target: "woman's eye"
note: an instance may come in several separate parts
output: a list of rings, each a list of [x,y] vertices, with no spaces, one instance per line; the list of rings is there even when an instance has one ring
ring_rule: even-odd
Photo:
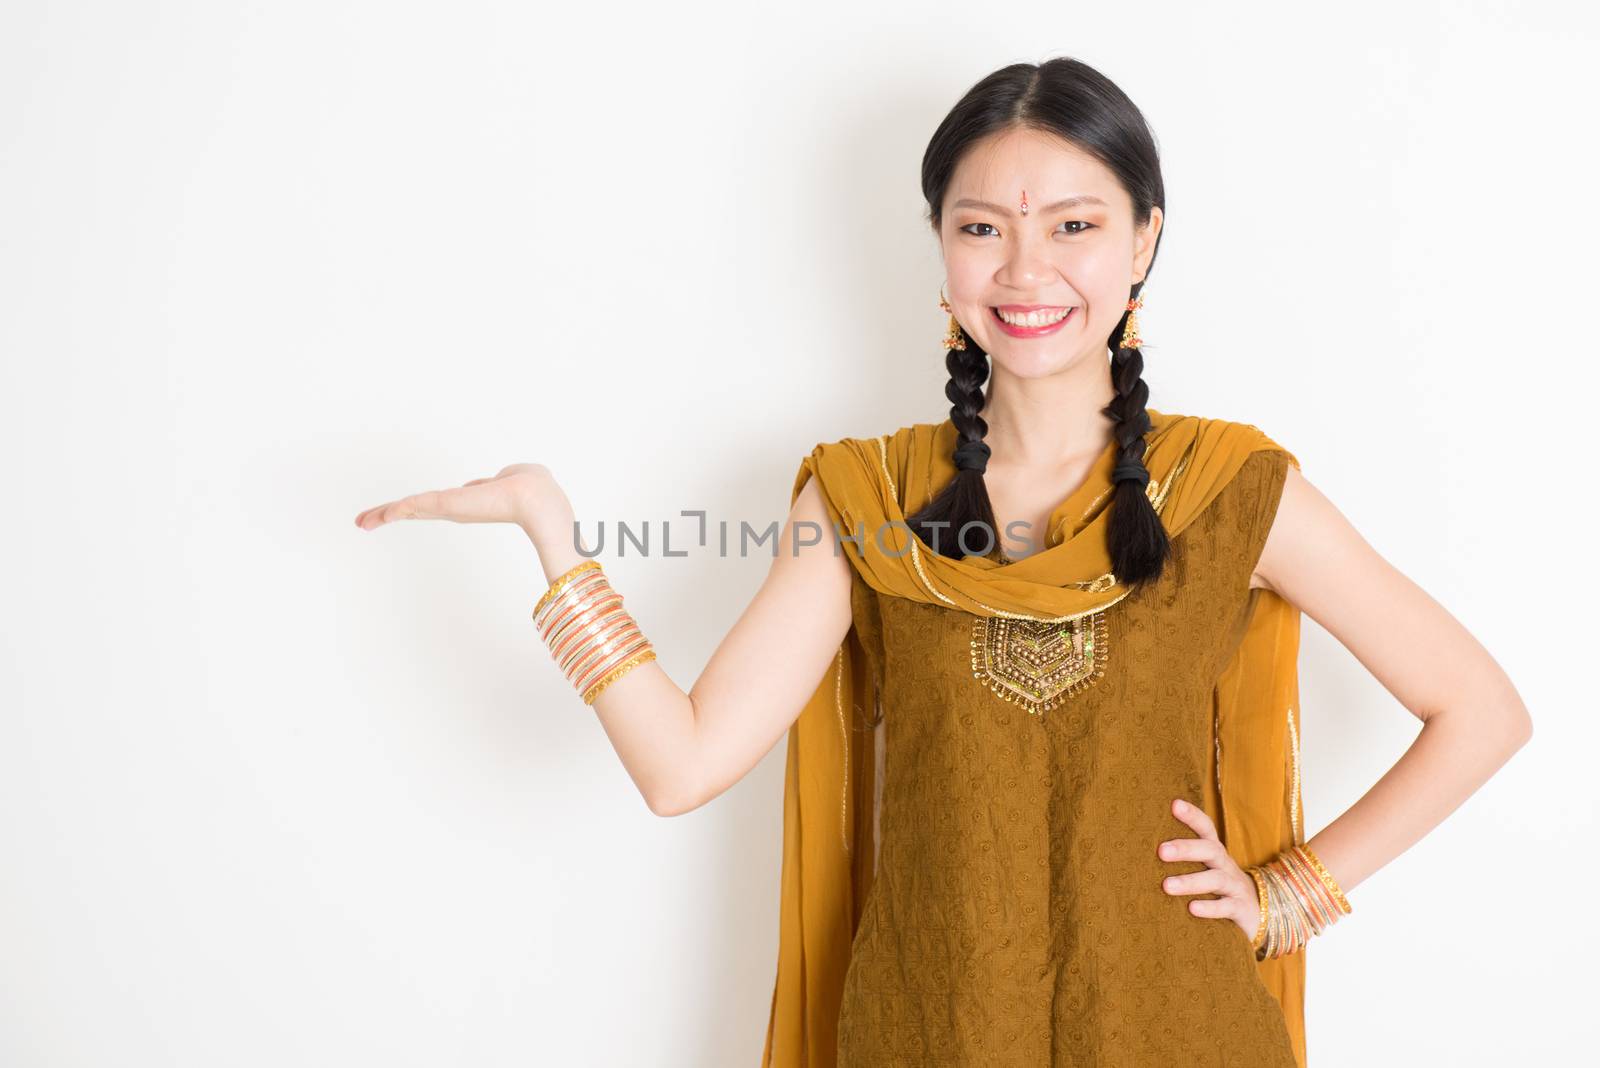
[[[1076,227],[1080,229],[1070,229],[1066,232],[1071,235],[1081,234],[1094,227],[1093,225],[1079,220],[1068,220],[1061,225],[1069,227]],[[986,234],[974,232],[974,227],[987,227],[991,230],[995,229],[989,223],[976,222],[959,227],[962,232],[970,233],[974,236],[990,236]]]

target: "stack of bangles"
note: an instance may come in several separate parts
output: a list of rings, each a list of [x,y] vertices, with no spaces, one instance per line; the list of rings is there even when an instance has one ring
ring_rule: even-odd
[[[555,579],[533,609],[532,620],[564,674],[579,692],[585,704],[592,704],[605,688],[637,666],[657,658],[650,642],[643,636],[631,615],[622,608],[622,597],[611,586],[598,561],[587,560]]]
[[[1260,908],[1260,923],[1252,942],[1257,961],[1285,956],[1302,948],[1313,935],[1319,934],[1343,915],[1351,912],[1351,906],[1335,880],[1308,846],[1299,843],[1265,864],[1245,869],[1256,883]]]

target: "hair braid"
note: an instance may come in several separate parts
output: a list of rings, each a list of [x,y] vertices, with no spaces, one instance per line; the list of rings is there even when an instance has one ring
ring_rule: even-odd
[[[950,418],[958,434],[956,474],[926,506],[907,520],[915,535],[940,555],[960,559],[971,549],[981,553],[992,551],[999,539],[983,471],[990,449],[984,441],[988,428],[980,413],[986,400],[982,388],[989,375],[988,353],[961,327],[966,349],[949,349],[945,361],[949,376],[944,393],[951,402]],[[961,537],[966,526],[973,523],[981,524],[979,535]],[[960,517],[960,527],[951,528],[955,518]]]
[[[1143,462],[1146,446],[1144,438],[1152,426],[1146,407],[1150,391],[1142,379],[1143,357],[1139,347],[1122,347],[1121,340],[1131,311],[1125,310],[1108,342],[1111,349],[1111,377],[1117,395],[1101,412],[1116,421],[1114,436],[1119,445],[1113,473],[1136,471],[1140,477],[1126,477],[1116,480],[1107,535],[1113,572],[1123,585],[1139,585],[1158,577],[1171,554],[1170,540],[1146,489],[1150,476]],[[1134,285],[1131,295],[1137,297],[1143,282]]]

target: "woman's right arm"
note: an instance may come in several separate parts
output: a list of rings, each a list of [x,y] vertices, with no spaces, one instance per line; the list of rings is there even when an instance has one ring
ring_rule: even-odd
[[[802,488],[786,520],[771,567],[762,584],[687,693],[654,660],[638,666],[608,686],[591,705],[651,812],[664,816],[687,813],[717,797],[750,771],[788,730],[829,669],[851,623],[851,566],[840,551],[814,477]],[[570,520],[560,534],[535,533],[535,543],[551,581],[583,559],[572,545]],[[814,524],[800,529],[797,550],[796,522]]]
[[[829,669],[851,623],[851,566],[842,553],[814,477],[801,489],[783,526],[775,557],[764,582],[687,693],[653,660],[637,666],[606,687],[592,706],[622,762],[652,812],[665,816],[686,813],[717,797],[751,770],[789,729]],[[575,517],[569,502],[544,465],[519,464],[456,488],[416,494],[360,513],[355,523],[367,531],[395,520],[444,518],[459,522],[509,522],[519,524],[534,543],[549,582],[586,560],[573,543]]]

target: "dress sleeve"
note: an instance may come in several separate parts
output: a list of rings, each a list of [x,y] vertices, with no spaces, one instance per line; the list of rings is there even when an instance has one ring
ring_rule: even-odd
[[[1237,477],[1246,480],[1239,488],[1245,492],[1237,513],[1241,527],[1238,543],[1241,548],[1241,564],[1246,586],[1258,563],[1275,518],[1287,476],[1290,455],[1279,448],[1253,451]]]

